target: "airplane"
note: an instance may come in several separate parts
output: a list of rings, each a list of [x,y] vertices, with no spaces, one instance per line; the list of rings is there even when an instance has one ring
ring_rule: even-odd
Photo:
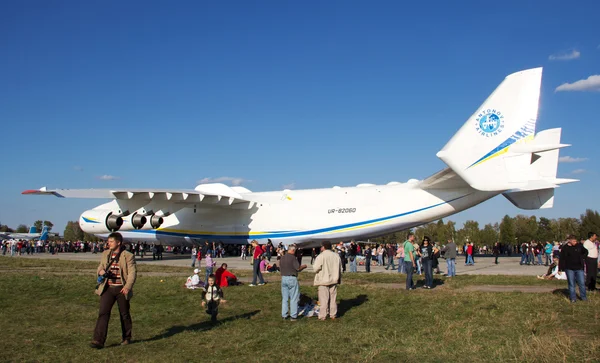
[[[516,72],[507,76],[436,155],[448,167],[422,180],[412,179],[405,183],[392,182],[385,185],[361,184],[354,187],[339,187],[314,189],[253,192],[241,186],[230,187],[220,183],[199,184],[195,189],[51,189],[25,190],[22,195],[52,195],[62,198],[107,198],[113,200],[82,213],[78,221],[83,231],[105,238],[113,231],[121,232],[125,240],[171,245],[192,245],[207,241],[220,241],[226,244],[242,244],[254,240],[264,244],[269,238],[276,244],[298,244],[304,247],[316,246],[322,241],[344,241],[374,237],[412,228],[458,213],[501,194],[519,209],[533,210],[553,207],[555,187],[579,180],[557,178],[559,150],[570,145],[560,143],[561,127],[536,132],[543,69],[539,67]]]
[[[37,227],[31,226],[28,233],[4,232],[0,232],[0,239],[13,239],[17,240],[19,239],[28,240],[37,239],[41,241],[45,241],[48,240],[48,227],[44,226],[41,233],[37,233]]]

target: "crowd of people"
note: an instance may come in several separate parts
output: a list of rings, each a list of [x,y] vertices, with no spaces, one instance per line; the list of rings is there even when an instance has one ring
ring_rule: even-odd
[[[598,258],[599,242],[596,233],[590,232],[585,240],[570,234],[564,242],[542,242],[533,241],[521,244],[519,248],[503,248],[499,242],[491,248],[476,248],[473,242],[466,243],[459,248],[451,238],[443,245],[426,236],[418,243],[414,234],[409,232],[406,241],[397,243],[375,244],[351,242],[334,244],[322,242],[320,248],[311,248],[310,261],[315,275],[313,284],[318,289],[318,302],[315,312],[319,319],[337,319],[337,289],[349,264],[349,273],[356,272],[361,265],[368,274],[372,266],[379,266],[406,274],[406,290],[415,290],[413,274],[425,275],[424,289],[434,288],[433,273],[440,273],[440,259],[445,259],[447,268],[446,278],[456,277],[456,260],[459,254],[464,254],[466,266],[474,265],[476,252],[490,253],[496,257],[494,262],[498,264],[498,256],[519,250],[521,256],[520,265],[547,265],[549,270],[536,278],[543,279],[567,280],[569,301],[577,302],[577,288],[581,300],[586,301],[588,292],[596,290],[599,262]],[[240,284],[225,262],[215,271],[216,263],[215,259],[230,254],[238,254],[244,261],[252,255],[253,277],[249,286],[261,286],[266,284],[262,274],[279,272],[281,276],[282,318],[294,321],[298,318],[300,296],[298,274],[308,267],[302,263],[303,250],[294,244],[285,246],[280,242],[276,248],[270,239],[264,246],[254,239],[249,245],[235,246],[228,250],[223,245],[207,242],[196,247],[167,248],[176,253],[191,253],[191,265],[195,270],[185,283],[185,287],[192,290],[201,289],[202,305],[213,322],[217,321],[218,309],[221,303],[225,303],[223,288]],[[160,244],[148,245],[142,243],[124,244],[120,233],[112,233],[105,242],[43,242],[11,240],[2,242],[3,254],[17,255],[39,253],[78,252],[102,253],[101,262],[97,269],[98,281],[96,292],[100,297],[100,310],[91,346],[101,349],[104,345],[112,306],[117,303],[121,317],[122,333],[122,344],[129,344],[131,337],[131,320],[129,305],[136,277],[135,255],[144,258],[144,253],[151,251],[154,259],[161,259],[163,248]],[[205,272],[203,281],[200,276],[200,269],[203,263]]]

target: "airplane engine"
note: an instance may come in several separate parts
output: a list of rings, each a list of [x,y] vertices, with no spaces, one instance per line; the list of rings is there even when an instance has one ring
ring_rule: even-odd
[[[150,224],[153,229],[157,229],[158,228],[163,224],[164,220],[162,217],[155,214],[150,218]]]
[[[147,222],[147,218],[143,215],[136,212],[136,213],[133,214],[131,218],[131,222],[132,226],[136,229],[141,229]]]
[[[79,223],[81,228],[84,232],[92,234],[106,233],[115,232],[119,230],[123,224],[123,220],[122,216],[111,211],[107,210],[87,210],[80,216]]]

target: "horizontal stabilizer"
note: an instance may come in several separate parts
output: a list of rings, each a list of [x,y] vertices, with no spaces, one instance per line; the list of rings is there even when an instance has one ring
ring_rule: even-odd
[[[521,209],[528,210],[544,209],[553,207],[554,197],[554,188],[547,188],[549,189],[544,189],[515,192],[507,192],[503,194],[512,204]]]
[[[518,144],[511,147],[510,150],[511,153],[536,153],[555,150],[558,150],[562,148],[572,146],[569,144],[542,144],[538,145],[534,144],[529,144],[523,143],[525,144]]]

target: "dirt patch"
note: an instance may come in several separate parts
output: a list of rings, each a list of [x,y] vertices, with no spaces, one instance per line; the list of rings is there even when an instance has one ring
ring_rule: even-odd
[[[510,292],[539,293],[551,293],[557,288],[553,286],[534,286],[512,285],[473,285],[462,288],[467,291],[492,292],[501,292],[505,293]]]

